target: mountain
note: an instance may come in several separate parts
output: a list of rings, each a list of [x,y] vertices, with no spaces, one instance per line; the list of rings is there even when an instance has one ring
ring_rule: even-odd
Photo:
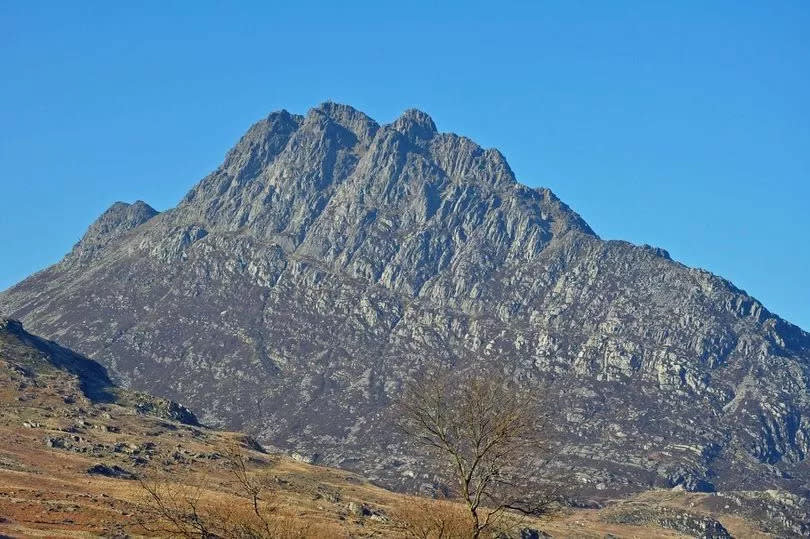
[[[427,114],[413,109],[385,126],[349,106],[326,103],[301,116],[279,111],[252,126],[213,173],[201,180],[176,207],[160,214],[141,202],[110,207],[63,260],[0,294],[0,307],[35,330],[100,361],[120,384],[187,403],[205,423],[247,431],[267,443],[305,455],[311,460],[355,470],[386,484],[416,488],[433,483],[429,471],[391,428],[390,406],[406,381],[424,366],[441,362],[461,370],[479,365],[492,365],[528,388],[543,392],[553,410],[562,459],[575,467],[578,491],[591,497],[673,486],[690,490],[782,488],[807,494],[810,483],[810,335],[765,309],[762,304],[720,277],[672,261],[665,250],[600,239],[583,220],[549,190],[520,185],[502,154],[454,134],[440,133]]]

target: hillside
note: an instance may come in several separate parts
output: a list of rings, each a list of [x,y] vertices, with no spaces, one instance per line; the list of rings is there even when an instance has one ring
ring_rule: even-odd
[[[35,536],[95,536],[168,535],[169,524],[154,517],[154,506],[142,484],[158,485],[163,493],[175,493],[174,501],[194,500],[201,514],[242,519],[251,507],[231,472],[229,454],[235,448],[244,456],[251,474],[263,478],[265,486],[260,502],[270,509],[273,534],[286,537],[411,537],[432,529],[435,518],[458,523],[464,509],[459,505],[388,492],[349,472],[310,465],[282,455],[268,454],[243,434],[217,431],[198,425],[187,415],[178,416],[169,410],[183,410],[177,405],[110,386],[100,365],[26,332],[19,323],[3,318],[0,331],[0,534],[12,537]],[[540,530],[556,537],[594,537],[689,536],[726,537],[725,533],[748,537],[768,537],[801,531],[799,521],[807,516],[791,497],[740,492],[714,495],[659,491],[628,500],[617,500],[602,509],[562,509],[542,520],[520,519],[514,515],[501,524],[506,537],[521,537],[521,530]]]

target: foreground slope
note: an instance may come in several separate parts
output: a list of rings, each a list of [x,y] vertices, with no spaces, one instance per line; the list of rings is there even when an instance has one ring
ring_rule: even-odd
[[[265,471],[273,486],[261,498],[273,501],[274,530],[281,536],[332,537],[402,535],[393,519],[366,519],[351,512],[349,502],[361,507],[396,499],[394,495],[368,485],[361,479],[343,472],[316,468],[288,459],[270,456],[246,436],[204,428],[180,405],[113,386],[100,365],[65,348],[26,332],[18,321],[0,318],[0,535],[5,536],[128,536],[138,534],[165,536],[174,529],[157,518],[144,485],[159,485],[160,493],[177,493],[172,502],[181,504],[186,497],[197,501],[202,515],[212,507],[217,518],[222,518],[221,506],[234,516],[250,506],[235,484],[226,455],[236,447],[246,458],[252,470]]]
[[[467,528],[462,505],[407,496],[386,491],[349,472],[309,465],[278,455],[269,455],[243,434],[216,431],[199,425],[177,404],[120,389],[109,383],[102,367],[90,360],[26,332],[18,322],[0,318],[0,535],[12,537],[44,536],[55,537],[180,535],[168,520],[159,518],[144,484],[158,491],[169,506],[188,510],[185,500],[192,500],[198,514],[214,525],[225,519],[249,522],[251,504],[233,475],[230,457],[235,448],[247,463],[249,471],[265,485],[258,504],[268,516],[270,537],[437,537],[436,520],[445,521],[445,537],[464,537]],[[555,537],[678,537],[689,536],[714,537],[765,537],[810,533],[810,528],[802,523],[809,516],[798,498],[782,493],[761,494],[742,492],[707,495],[658,491],[627,500],[616,500],[602,509],[564,509],[544,519],[527,519],[512,515],[498,522],[501,537],[531,537],[530,530],[541,530]]]
[[[783,487],[804,494],[810,481],[810,336],[772,313],[726,280],[675,262],[663,250],[600,239],[581,218],[546,189],[532,189],[518,183],[503,156],[457,135],[438,132],[428,115],[411,109],[390,125],[381,125],[348,106],[326,103],[300,116],[278,111],[251,127],[218,169],[193,188],[175,209],[158,214],[143,203],[113,205],[62,261],[0,294],[0,307],[38,331],[103,362],[122,384],[185,402],[208,423],[246,430],[266,442],[397,485],[430,486],[434,480],[392,430],[388,409],[409,377],[427,363],[442,362],[460,368],[489,363],[533,389],[549,382],[564,459],[576,465],[581,495],[604,496],[612,492],[679,486],[689,490]]]

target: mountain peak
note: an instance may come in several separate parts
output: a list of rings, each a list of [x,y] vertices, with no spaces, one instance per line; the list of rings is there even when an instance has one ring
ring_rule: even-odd
[[[546,246],[552,234],[573,229],[592,235],[592,231],[568,208],[531,195],[528,188],[516,189],[517,181],[504,156],[495,149],[484,150],[471,139],[453,134],[439,135],[431,117],[423,111],[408,108],[397,120],[381,128],[372,118],[350,106],[328,101],[310,109],[305,117],[281,116],[254,124],[228,155],[224,164],[194,187],[184,199],[179,210],[166,218],[173,223],[204,228],[208,233],[246,231],[292,250],[327,256],[329,264],[350,265],[352,272],[367,273],[408,294],[415,294],[428,277],[468,249],[467,242],[484,242],[492,252],[485,264],[498,265],[518,251],[524,257],[533,258]],[[368,263],[367,257],[376,258],[362,245],[366,226],[392,249],[387,258]],[[422,227],[432,244],[424,256],[432,260],[423,268],[405,260],[423,249],[409,232],[412,227]],[[182,237],[159,248],[169,256],[179,256],[194,241],[179,232]],[[460,228],[483,224],[485,207],[493,210],[489,229],[474,234],[472,228],[453,233]],[[397,215],[393,222],[375,218],[382,214]]]
[[[91,227],[95,226],[99,229],[98,231],[106,234],[113,233],[120,230],[127,230],[143,223],[160,213],[142,200],[136,200],[134,203],[129,203],[118,201],[112,204],[95,222]]]
[[[437,133],[437,129],[433,120],[428,114],[415,108],[411,108],[404,111],[400,117],[391,124],[394,129],[401,132],[407,136],[418,139],[430,139]]]
[[[271,113],[265,118],[252,125],[233,148],[228,151],[221,169],[235,178],[240,183],[250,179],[272,160],[283,149],[290,137],[300,126],[304,120],[303,116],[291,114],[283,109]],[[186,199],[191,200],[195,194],[194,189],[186,195]]]
[[[102,249],[111,241],[117,238],[126,232],[144,223],[159,213],[159,212],[143,201],[139,199],[132,204],[120,201],[113,203],[89,228],[80,241],[76,244],[66,260],[84,262],[94,258],[95,254]]]
[[[310,109],[310,113],[320,113],[335,119],[354,117],[368,117],[367,115],[352,106],[327,100],[316,106]]]
[[[360,141],[367,142],[371,140],[380,126],[374,120],[364,113],[349,105],[336,103],[331,101],[327,101],[311,109],[306,117],[308,121],[317,121],[328,120],[348,130]]]

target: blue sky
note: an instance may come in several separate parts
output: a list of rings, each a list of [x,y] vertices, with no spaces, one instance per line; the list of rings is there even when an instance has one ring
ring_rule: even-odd
[[[253,121],[281,107],[299,113],[327,99],[351,104],[382,122],[392,121],[404,108],[417,107],[430,113],[441,130],[458,132],[504,152],[522,183],[548,186],[584,217],[602,237],[663,246],[679,261],[724,275],[790,321],[810,328],[810,5],[805,0],[762,2],[435,2],[291,2],[279,7],[269,2],[0,2],[0,124],[4,131],[0,144],[0,290],[60,258],[102,210],[115,201],[142,199],[161,210],[173,206],[195,182],[219,164],[225,152]]]

